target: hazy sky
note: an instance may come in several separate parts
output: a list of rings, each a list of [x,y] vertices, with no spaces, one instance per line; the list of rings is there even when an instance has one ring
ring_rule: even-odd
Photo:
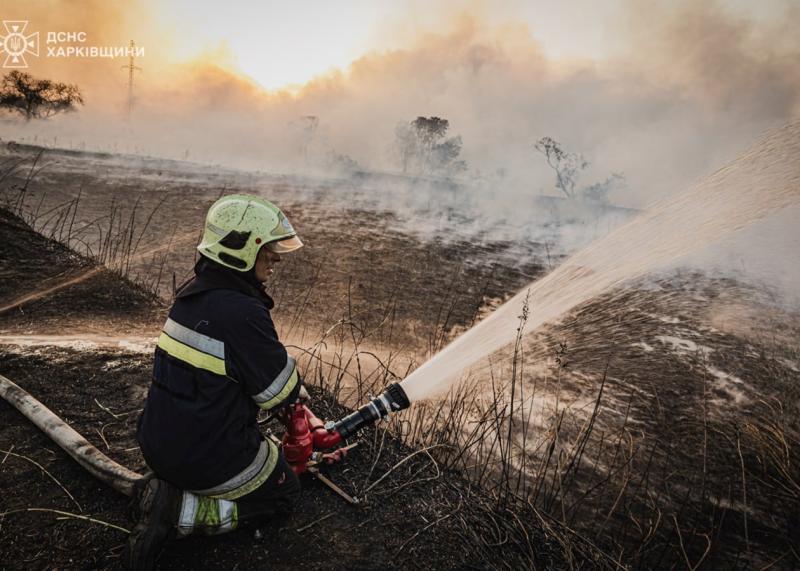
[[[189,59],[206,50],[228,58],[228,62],[266,88],[272,89],[305,82],[334,68],[344,68],[355,59],[371,51],[402,48],[415,39],[422,30],[437,31],[445,27],[454,14],[461,10],[476,14],[487,23],[503,23],[511,21],[528,26],[531,36],[539,42],[545,55],[557,59],[604,59],[624,48],[621,30],[631,6],[645,7],[648,1],[616,0],[574,0],[559,2],[548,0],[506,0],[474,2],[402,0],[307,0],[292,2],[281,0],[252,1],[230,0],[223,3],[193,0],[167,0],[156,4],[162,24],[176,31],[175,44],[171,54],[177,59]],[[786,0],[726,0],[706,3],[718,5],[730,13],[753,20],[768,20],[782,13]]]
[[[301,0],[296,2],[269,0],[0,0],[1,20],[29,20],[29,31],[41,32],[41,55],[29,57],[31,75],[78,84],[87,102],[78,112],[31,122],[9,114],[0,114],[0,138],[48,145],[128,152],[285,173],[343,176],[351,169],[399,173],[397,128],[420,116],[441,116],[450,122],[449,136],[461,136],[465,191],[459,198],[481,213],[481,222],[502,226],[515,217],[525,224],[533,195],[557,195],[553,174],[533,144],[543,136],[554,137],[569,151],[582,154],[590,164],[577,183],[583,189],[619,173],[625,177],[608,195],[614,204],[639,208],[677,192],[734,159],[766,131],[800,119],[800,0],[474,0]],[[132,113],[129,117],[127,58],[48,57],[44,42],[47,31],[85,32],[90,46],[125,46],[132,38],[147,51],[137,62]],[[414,188],[414,197],[427,204],[425,191]],[[306,129],[310,115],[319,120],[314,130]]]
[[[41,55],[29,57],[31,75],[78,84],[87,102],[79,112],[27,123],[7,114],[0,115],[0,136],[101,149],[114,149],[285,172],[327,169],[356,162],[360,168],[393,172],[398,169],[396,127],[419,116],[441,116],[450,122],[449,136],[461,136],[469,180],[490,180],[487,196],[513,207],[517,194],[553,193],[553,174],[532,146],[542,136],[553,136],[570,151],[583,154],[591,164],[579,183],[588,186],[621,172],[628,183],[612,198],[637,208],[714,170],[743,150],[765,130],[800,116],[800,2],[796,0],[570,0],[437,1],[407,0],[204,1],[194,0],[0,0],[0,19],[29,20],[29,31],[41,32]],[[88,46],[125,46],[131,38],[146,50],[135,76],[133,115],[128,118],[127,58],[48,57],[44,40],[50,31],[85,32]],[[312,138],[302,125],[310,115],[320,119]]]

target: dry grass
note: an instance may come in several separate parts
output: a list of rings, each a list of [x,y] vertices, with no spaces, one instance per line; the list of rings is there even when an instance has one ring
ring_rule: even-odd
[[[731,336],[714,338],[736,366],[747,372],[758,397],[729,415],[725,399],[709,374],[708,354],[644,363],[626,347],[639,338],[624,336],[656,325],[630,309],[640,300],[623,295],[594,301],[567,318],[561,330],[528,340],[519,334],[530,310],[526,303],[514,345],[439,399],[420,402],[395,417],[368,443],[378,462],[387,431],[429,458],[435,472],[458,471],[490,497],[459,506],[443,516],[461,521],[463,535],[497,568],[533,567],[538,546],[531,544],[531,530],[538,527],[557,540],[571,568],[791,568],[800,564],[800,481],[797,373],[774,364],[788,353],[765,341],[759,358],[741,357],[752,349]],[[450,340],[452,315],[458,299],[459,268],[450,277],[450,288],[433,309],[427,332],[419,332],[417,348],[393,344],[399,310],[392,296],[367,310],[354,306],[350,290],[338,317],[313,345],[291,348],[300,353],[306,381],[332,393],[339,402],[355,407],[408,373]],[[42,213],[43,197],[33,205],[28,184],[45,165],[40,154],[0,165],[0,184],[15,172],[25,172],[24,184],[4,187],[0,199],[42,234],[72,247],[123,276],[131,276],[132,261],[142,255],[143,237],[166,197],[145,215],[138,201],[128,209],[113,202],[108,214],[75,228],[81,195]],[[281,315],[282,337],[300,337],[320,270],[316,268],[291,315]],[[138,274],[139,281],[153,293],[162,289],[168,249],[153,254],[147,269]],[[484,513],[485,530],[467,524],[469,511]],[[362,491],[372,492],[380,474],[366,473]],[[273,283],[275,298],[287,297],[288,282]],[[486,288],[473,302],[477,317]]]
[[[0,164],[0,185],[17,173],[26,171],[24,182],[0,186],[0,204],[25,222],[38,233],[83,255],[96,264],[104,266],[121,277],[128,278],[153,296],[157,296],[162,290],[166,264],[175,238],[175,230],[160,247],[145,251],[143,241],[155,217],[169,197],[166,193],[148,212],[141,212],[141,196],[130,206],[122,205],[113,197],[107,213],[87,222],[76,224],[76,219],[82,196],[82,190],[78,191],[77,196],[44,210],[42,206],[46,201],[47,193],[43,192],[37,199],[31,189],[31,183],[36,175],[47,167],[43,149],[31,156],[14,157]],[[138,262],[145,262],[138,265],[138,271],[132,270]]]
[[[716,390],[707,376],[708,359],[703,354],[653,373],[655,383],[670,380],[651,394],[637,387],[637,374],[627,383],[616,376],[622,369],[632,372],[642,364],[607,349],[598,378],[575,396],[573,368],[582,358],[565,340],[549,344],[553,368],[546,372],[536,365],[543,355],[518,335],[510,354],[495,356],[492,366],[453,388],[444,398],[415,403],[409,410],[393,417],[385,428],[415,449],[428,451],[440,469],[459,471],[494,500],[483,507],[495,523],[491,531],[464,530],[480,548],[502,543],[515,553],[515,561],[534,564],[525,531],[535,524],[557,540],[574,568],[601,566],[612,568],[785,568],[798,564],[798,508],[800,504],[800,465],[797,460],[800,443],[795,404],[788,411],[782,399],[769,398],[751,403],[735,414],[721,414]],[[371,339],[377,332],[362,330],[352,307],[305,356],[305,377],[354,407],[393,381],[404,378],[417,363],[400,352],[387,352],[384,360],[377,357]],[[776,388],[795,385],[796,375],[767,358],[765,371],[786,377],[766,379]],[[631,303],[624,298],[599,300],[613,319],[615,304]],[[602,318],[591,318],[591,328],[603,328]],[[391,312],[381,326],[391,328]],[[527,305],[519,324],[527,319]]]

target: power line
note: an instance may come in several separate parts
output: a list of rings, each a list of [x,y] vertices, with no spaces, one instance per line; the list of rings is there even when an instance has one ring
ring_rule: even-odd
[[[134,71],[142,71],[142,68],[135,65],[135,42],[131,39],[129,49],[129,64],[121,67],[124,69],[128,69],[128,89],[127,112],[127,117],[129,121],[132,115],[134,102]]]

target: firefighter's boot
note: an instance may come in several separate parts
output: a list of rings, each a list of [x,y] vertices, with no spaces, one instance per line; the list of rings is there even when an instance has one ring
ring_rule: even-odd
[[[141,493],[138,505],[139,509],[139,520],[129,536],[126,554],[127,566],[132,570],[150,570],[155,567],[155,563],[167,541],[175,537],[182,496],[181,491],[163,480],[152,478],[147,484]]]

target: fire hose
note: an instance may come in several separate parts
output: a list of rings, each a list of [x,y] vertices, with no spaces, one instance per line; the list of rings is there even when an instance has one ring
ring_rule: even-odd
[[[110,459],[49,409],[20,387],[4,376],[0,375],[0,396],[31,421],[93,476],[114,489],[128,496],[132,495],[135,482],[140,480],[143,476],[126,468]]]
[[[394,382],[381,394],[338,422],[325,423],[314,415],[308,407],[300,403],[287,404],[279,416],[286,429],[281,442],[284,455],[295,473],[300,474],[309,469],[310,463],[319,463],[327,459],[337,460],[346,452],[347,447],[335,449],[346,439],[354,435],[362,429],[388,417],[391,413],[407,408],[410,403],[402,387]],[[9,379],[0,374],[0,396],[19,411],[93,476],[124,495],[131,496],[136,482],[145,477],[119,464],[104,454],[43,404]]]

